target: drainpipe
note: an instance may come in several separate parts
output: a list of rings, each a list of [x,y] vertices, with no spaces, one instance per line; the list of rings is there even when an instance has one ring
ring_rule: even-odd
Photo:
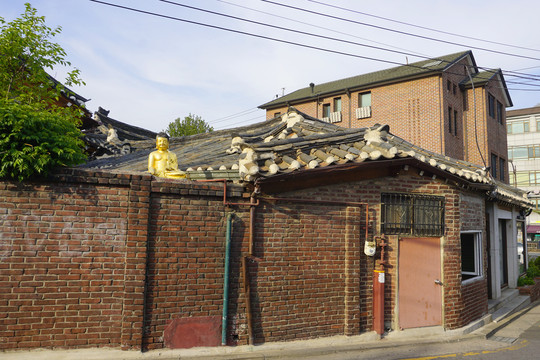
[[[388,244],[385,240],[384,234],[377,238],[377,239],[381,248],[380,258],[380,268],[374,270],[373,279],[373,329],[378,335],[382,335],[384,332],[384,303],[385,293],[384,289],[385,283],[385,267],[386,263],[384,259],[385,255],[385,248]]]
[[[223,298],[222,321],[222,345],[226,345],[227,318],[228,313],[229,291],[229,277],[230,259],[231,237],[231,233],[232,213],[227,214],[226,240],[225,258],[224,281],[224,294]]]
[[[209,179],[205,180],[198,180],[198,182],[223,182],[223,205],[227,207],[232,205],[241,206],[250,206],[249,239],[248,250],[248,254],[241,259],[243,269],[244,273],[243,282],[244,293],[246,298],[246,315],[247,319],[249,344],[254,344],[254,337],[252,323],[251,296],[251,291],[250,284],[251,280],[248,267],[248,260],[258,262],[262,259],[253,256],[253,251],[255,224],[255,208],[259,205],[259,201],[256,196],[259,192],[259,186],[255,184],[255,190],[251,195],[249,203],[235,203],[227,201],[227,179]],[[225,275],[226,279],[224,285],[224,299],[222,325],[222,345],[226,345],[226,332],[227,322],[226,324],[228,301],[228,261],[226,261],[226,271]],[[228,248],[227,253],[230,253],[230,225],[228,220],[227,230],[228,234]],[[227,260],[231,255],[226,255]],[[225,285],[227,290],[225,292]]]

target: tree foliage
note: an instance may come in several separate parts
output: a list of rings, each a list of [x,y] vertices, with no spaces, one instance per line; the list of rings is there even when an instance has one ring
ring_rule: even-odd
[[[47,72],[57,66],[72,67],[66,59],[66,53],[60,45],[52,42],[52,38],[60,33],[61,28],[50,29],[45,23],[45,18],[37,16],[37,12],[30,4],[26,4],[25,12],[18,18],[8,23],[0,16],[0,177],[16,179],[20,181],[38,174],[46,174],[56,166],[69,166],[81,163],[85,158],[81,133],[78,126],[83,111],[75,106],[67,108],[61,107],[57,104],[62,92],[70,93],[66,86],[85,84],[79,77],[79,70],[73,69],[67,73],[64,84],[54,80]]]
[[[183,119],[177,118],[173,122],[169,123],[168,127],[165,131],[168,135],[172,137],[176,137],[204,133],[212,132],[213,128],[203,120],[200,116],[194,115],[190,113],[190,114]]]

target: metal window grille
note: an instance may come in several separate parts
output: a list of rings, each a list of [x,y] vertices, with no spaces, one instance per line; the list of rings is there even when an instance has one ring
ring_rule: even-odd
[[[389,235],[397,235],[402,234],[407,235],[430,236],[442,236],[444,233],[444,197],[404,194],[386,193],[381,195],[382,212],[381,229],[382,233]]]

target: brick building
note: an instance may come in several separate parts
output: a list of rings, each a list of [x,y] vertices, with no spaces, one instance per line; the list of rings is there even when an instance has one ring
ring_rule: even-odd
[[[78,169],[66,169],[45,180],[23,183],[0,181],[0,283],[4,289],[0,296],[0,350],[109,346],[133,350],[286,341],[337,335],[355,335],[366,331],[434,326],[453,330],[480,318],[488,312],[488,298],[500,296],[502,277],[514,288],[517,269],[515,244],[516,222],[531,205],[522,192],[493,179],[481,167],[430,152],[391,134],[387,125],[348,130],[292,111],[266,122],[236,129],[171,139],[171,150],[177,154],[189,180],[158,179],[145,173],[147,158],[153,147],[149,142],[135,142],[131,154],[95,160]],[[374,274],[385,271],[385,284],[374,286]],[[421,289],[425,297],[410,296]]]
[[[483,70],[477,66],[471,50],[384,70],[320,84],[311,83],[308,87],[300,89],[259,106],[267,111],[267,120],[286,112],[290,105],[305,113],[346,128],[360,128],[380,124],[388,124],[394,134],[414,144],[431,151],[484,166],[489,166],[494,177],[508,183],[505,114],[505,108],[513,105],[500,69]]]

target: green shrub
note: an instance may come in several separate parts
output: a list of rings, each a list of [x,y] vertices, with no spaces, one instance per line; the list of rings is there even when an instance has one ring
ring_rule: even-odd
[[[535,263],[531,263],[528,268],[527,271],[527,277],[529,277],[533,279],[536,277],[540,277],[540,269]]]
[[[534,279],[530,278],[526,276],[521,276],[523,277],[518,278],[518,282],[517,284],[518,286],[533,285],[535,284]]]

